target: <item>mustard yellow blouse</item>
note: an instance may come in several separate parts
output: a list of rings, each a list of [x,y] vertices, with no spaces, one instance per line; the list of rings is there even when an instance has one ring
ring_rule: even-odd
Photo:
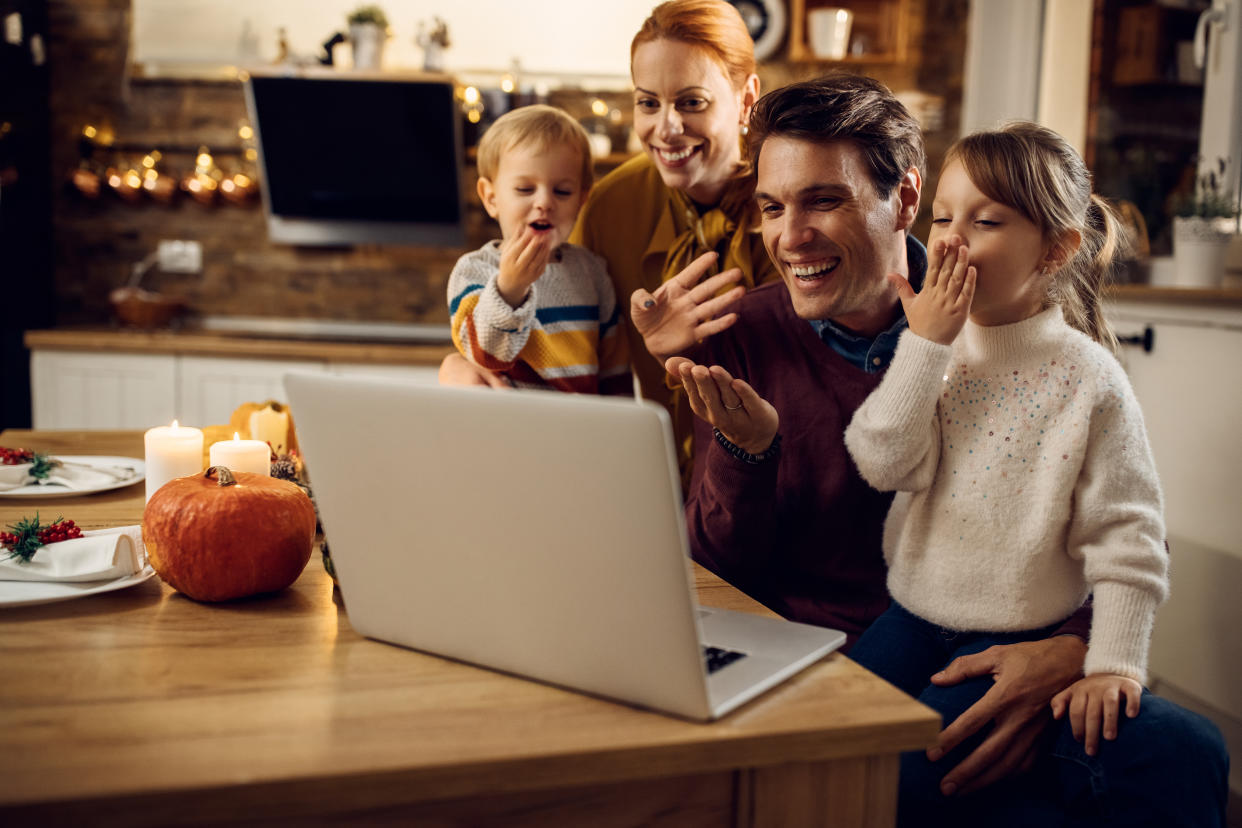
[[[743,272],[742,282],[747,288],[780,278],[763,245],[752,197],[754,183],[752,176],[740,177],[729,186],[717,207],[701,212],[683,192],[667,188],[650,158],[645,153],[629,160],[595,184],[582,210],[570,240],[595,252],[606,260],[619,306],[623,310],[633,366],[643,396],[666,406],[674,420],[684,477],[691,454],[692,415],[687,406],[680,405],[680,393],[670,390],[664,381],[664,368],[649,355],[628,317],[630,295],[640,287],[653,291],[700,255],[713,250],[721,255],[714,273],[736,267]]]

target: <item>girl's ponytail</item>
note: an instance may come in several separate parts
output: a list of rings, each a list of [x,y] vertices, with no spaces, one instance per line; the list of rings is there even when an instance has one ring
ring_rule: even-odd
[[[1091,194],[1082,233],[1082,241],[1075,256],[1051,282],[1052,299],[1062,306],[1067,323],[1114,352],[1118,346],[1117,340],[1103,313],[1101,300],[1103,291],[1112,280],[1117,265],[1130,251],[1132,242],[1115,209],[1097,194]]]

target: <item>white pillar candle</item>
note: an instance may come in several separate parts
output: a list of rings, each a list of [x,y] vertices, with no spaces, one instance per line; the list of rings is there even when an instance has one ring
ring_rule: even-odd
[[[149,502],[152,495],[167,482],[175,478],[196,474],[202,471],[203,432],[196,428],[179,426],[175,420],[171,426],[161,426],[147,430],[144,436],[146,498]]]
[[[278,411],[270,406],[250,413],[248,424],[251,439],[269,443],[273,451],[279,456],[287,453],[288,429],[288,414],[282,411]]]
[[[257,440],[242,440],[236,432],[232,440],[219,441],[211,445],[209,450],[210,466],[224,466],[235,472],[249,472],[270,476],[270,451],[267,443]]]

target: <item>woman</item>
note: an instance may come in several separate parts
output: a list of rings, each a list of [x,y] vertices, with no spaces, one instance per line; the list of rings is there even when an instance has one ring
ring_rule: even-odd
[[[670,0],[656,7],[631,42],[631,68],[634,85],[634,129],[645,150],[602,179],[592,190],[571,240],[605,257],[618,297],[630,297],[633,325],[626,326],[634,369],[643,396],[666,405],[674,415],[683,468],[687,466],[692,414],[679,409],[674,391],[664,381],[663,359],[732,324],[736,316],[720,313],[748,287],[779,277],[763,247],[752,199],[754,181],[743,143],[750,111],[759,95],[752,40],[737,10],[722,0]],[[455,354],[441,366],[440,381],[449,384],[499,384],[498,378],[482,376]]]

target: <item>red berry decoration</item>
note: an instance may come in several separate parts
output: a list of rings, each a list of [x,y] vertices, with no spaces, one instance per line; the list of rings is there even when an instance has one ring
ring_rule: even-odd
[[[0,464],[7,465],[15,465],[32,462],[35,453],[27,449],[0,447]]]
[[[47,479],[52,469],[60,465],[59,461],[46,454],[42,454],[26,449],[0,447],[0,464],[7,465],[17,465],[27,463],[31,463],[30,475],[38,480]]]
[[[82,537],[82,532],[72,520],[65,520],[59,517],[50,524],[41,524],[37,512],[34,518],[25,518],[8,527],[14,532],[0,532],[0,545],[9,550],[9,557],[28,562],[39,548],[55,542]]]

